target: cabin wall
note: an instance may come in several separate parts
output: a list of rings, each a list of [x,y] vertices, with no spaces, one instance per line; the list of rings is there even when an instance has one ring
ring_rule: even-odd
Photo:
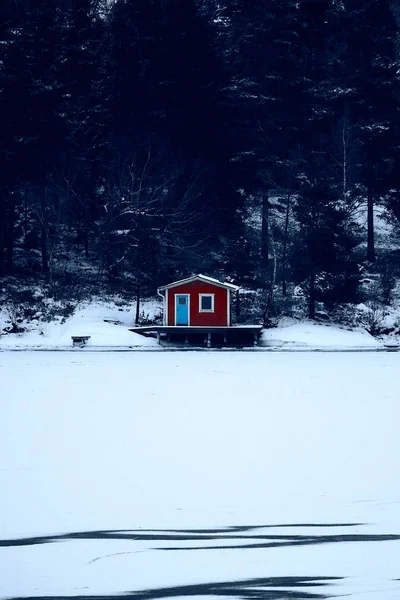
[[[229,291],[224,288],[200,281],[194,281],[189,283],[174,287],[166,290],[167,298],[167,319],[166,324],[170,326],[175,326],[175,294],[190,294],[190,326],[225,326],[229,325],[228,318],[228,313]],[[199,294],[214,294],[214,312],[199,312]]]

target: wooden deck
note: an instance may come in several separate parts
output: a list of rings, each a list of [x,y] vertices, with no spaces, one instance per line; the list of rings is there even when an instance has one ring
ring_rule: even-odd
[[[262,327],[261,325],[253,325],[222,327],[182,326],[164,326],[153,325],[149,326],[140,326],[128,329],[131,331],[149,337],[157,337],[158,344],[181,344],[202,347],[223,347],[227,346],[236,347],[252,346],[257,344]]]

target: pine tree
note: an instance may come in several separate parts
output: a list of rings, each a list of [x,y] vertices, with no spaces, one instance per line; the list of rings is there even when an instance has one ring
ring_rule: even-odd
[[[111,47],[110,92],[108,103],[110,142],[114,156],[129,155],[133,150],[145,157],[149,151],[152,163],[159,164],[164,161],[164,180],[172,187],[168,199],[184,211],[187,196],[193,197],[189,190],[193,183],[193,168],[186,165],[200,166],[202,190],[196,185],[196,214],[202,215],[205,205],[210,212],[208,218],[209,229],[215,232],[214,241],[218,243],[217,233],[224,218],[216,183],[220,144],[217,94],[220,63],[214,48],[214,32],[208,20],[198,12],[195,1],[184,2],[143,0],[139,2],[117,0],[111,13],[110,28]],[[199,218],[199,240],[205,234]],[[171,180],[171,174],[177,174],[176,186]],[[188,210],[192,216],[194,208],[192,201]],[[177,157],[183,167],[176,166]],[[194,219],[190,228],[193,234]]]
[[[105,167],[109,158],[106,105],[107,85],[104,77],[109,56],[107,50],[106,25],[98,14],[98,0],[70,0],[64,13],[63,52],[63,66],[61,75],[63,88],[62,112],[65,116],[66,138],[59,166],[54,177],[59,188],[65,199],[66,208],[65,221],[76,233],[76,243],[83,246],[87,258],[89,252],[89,236],[94,233],[92,224],[98,215],[95,201],[97,190],[104,180]]]
[[[301,5],[303,27],[301,33],[305,47],[304,75],[307,82],[305,121],[308,125],[303,131],[301,150],[302,168],[297,177],[298,187],[295,210],[299,228],[293,250],[292,264],[295,280],[306,285],[309,303],[309,317],[314,318],[316,300],[335,301],[350,301],[356,298],[358,282],[358,270],[353,251],[358,242],[358,229],[351,216],[345,181],[347,170],[346,159],[342,157],[341,174],[338,168],[340,161],[335,158],[337,130],[341,129],[342,137],[344,131],[343,116],[347,101],[341,73],[343,16],[341,6],[328,0],[317,2],[304,0]]]
[[[357,226],[349,218],[347,207],[338,201],[336,188],[326,177],[324,166],[325,177],[321,177],[321,165],[318,164],[320,157],[316,156],[313,165],[308,165],[308,176],[301,177],[295,207],[295,211],[299,226],[291,259],[294,280],[305,287],[308,299],[308,317],[315,318],[315,301],[324,301],[331,304],[339,302],[351,302],[356,300],[359,281],[359,273],[357,263],[353,252],[359,241],[357,234]]]
[[[344,4],[347,18],[346,37],[346,85],[349,91],[350,120],[355,124],[360,142],[360,181],[366,190],[368,215],[367,260],[371,261],[375,260],[374,230],[374,207],[379,200],[388,191],[391,165],[390,154],[394,145],[395,125],[398,120],[399,101],[396,92],[398,85],[396,74],[398,67],[396,59],[396,42],[398,34],[398,28],[389,0],[346,0]]]
[[[7,169],[10,179],[10,189],[14,200],[14,222],[9,223],[9,254],[11,254],[16,233],[17,217],[23,211],[15,202],[26,203],[28,198],[35,210],[37,218],[35,226],[39,234],[42,254],[42,266],[44,271],[48,271],[48,242],[50,233],[49,212],[49,184],[52,168],[59,163],[60,152],[65,138],[65,121],[61,110],[63,89],[60,76],[62,65],[62,1],[56,8],[41,0],[27,0],[15,12],[8,28],[7,34],[9,42],[6,46],[2,68],[3,83],[1,95],[2,108],[1,112],[5,122],[3,133],[7,150]]]
[[[270,190],[285,189],[291,178],[291,158],[299,142],[303,120],[304,80],[302,71],[303,49],[299,35],[300,15],[297,3],[274,0],[268,3],[257,1],[251,3],[236,0],[229,3],[230,43],[231,47],[228,56],[231,60],[231,82],[227,91],[227,100],[230,104],[232,136],[231,141],[231,159],[236,172],[236,185],[247,193],[259,197],[262,215],[261,252],[260,258],[262,278],[266,284],[270,253],[270,207],[269,196]]]

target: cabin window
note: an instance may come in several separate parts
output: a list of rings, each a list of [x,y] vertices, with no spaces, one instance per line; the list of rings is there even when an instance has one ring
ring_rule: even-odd
[[[199,297],[199,312],[214,312],[214,294],[200,294]]]

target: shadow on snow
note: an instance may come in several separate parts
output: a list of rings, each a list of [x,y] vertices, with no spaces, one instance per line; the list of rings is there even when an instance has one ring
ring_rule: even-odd
[[[212,545],[200,544],[193,544],[185,546],[176,546],[172,545],[161,547],[154,546],[152,550],[173,551],[214,550],[229,549],[236,550],[271,548],[283,546],[295,546],[333,543],[395,541],[400,540],[400,534],[383,534],[337,533],[312,535],[308,534],[258,534],[256,530],[272,528],[349,528],[363,525],[359,523],[341,523],[339,524],[293,524],[246,526],[238,526],[219,529],[165,530],[104,530],[77,532],[64,534],[0,540],[0,547],[30,546],[41,544],[74,540],[123,540],[157,542],[168,541],[173,542],[180,541],[194,542],[221,541],[221,543]]]
[[[172,551],[258,549],[291,546],[352,542],[378,542],[400,540],[400,534],[364,534],[352,532],[350,528],[361,527],[362,523],[340,523],[334,524],[314,523],[247,526],[236,526],[214,529],[161,530],[154,529],[138,530],[105,530],[77,532],[57,535],[39,536],[16,539],[0,540],[0,547],[32,546],[41,544],[77,540],[131,540],[132,542],[145,541],[151,542],[154,550]],[[152,600],[164,598],[177,598],[187,596],[206,596],[233,597],[245,600],[256,600],[325,599],[329,597],[323,587],[344,579],[340,577],[270,577],[230,582],[219,582],[177,586],[107,595],[40,596],[14,598],[13,600],[67,600]],[[311,533],[297,534],[289,533],[269,534],[260,530],[276,529],[305,528],[310,529],[321,528],[327,531],[315,535]],[[338,527],[350,529],[347,533],[336,533],[331,530]],[[174,546],[173,542],[189,541],[189,546]],[[157,542],[171,542],[169,546],[157,547]],[[212,541],[221,542],[213,545],[206,544]]]
[[[230,582],[200,584],[180,586],[133,592],[128,592],[120,595],[88,596],[57,596],[33,597],[37,600],[90,600],[154,600],[164,598],[175,598],[187,596],[215,596],[240,598],[244,600],[259,600],[266,599],[275,600],[308,599],[321,600],[329,597],[322,593],[312,592],[292,588],[318,588],[343,578],[333,577],[272,577]],[[12,600],[34,600],[25,596],[24,598],[15,598]]]

